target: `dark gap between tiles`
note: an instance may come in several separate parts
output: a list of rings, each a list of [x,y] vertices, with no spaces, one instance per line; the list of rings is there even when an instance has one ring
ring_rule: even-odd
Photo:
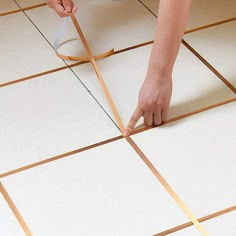
[[[192,47],[184,40],[182,40],[183,45],[189,50],[206,66],[221,80],[224,84],[236,94],[236,88],[222,75],[204,58]]]
[[[91,92],[80,79],[78,76],[71,68],[67,63],[65,60],[62,60],[66,65],[67,68],[70,69],[70,70],[82,85],[92,97],[95,101],[108,117],[116,127],[117,128],[119,129],[116,123],[115,122],[108,113],[103,106],[99,102],[96,98]],[[54,48],[53,46],[46,37],[35,24],[27,14],[24,10],[23,12],[24,14],[28,19],[41,35],[47,42],[51,47],[53,50],[54,52]],[[13,1],[16,3],[20,8],[20,6],[16,1],[16,0]]]
[[[155,18],[158,18],[153,11],[152,11],[140,0],[137,1],[146,8]]]

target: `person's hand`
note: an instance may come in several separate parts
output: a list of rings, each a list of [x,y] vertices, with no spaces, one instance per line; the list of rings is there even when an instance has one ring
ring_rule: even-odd
[[[172,82],[171,73],[165,74],[152,73],[148,72],[139,94],[139,99],[137,107],[128,124],[124,133],[124,137],[130,135],[139,119],[143,116],[145,125],[150,126],[154,124],[159,126],[163,122],[167,120],[169,104],[171,99],[172,91]]]
[[[54,9],[57,13],[59,16],[64,17],[69,15],[69,13],[75,13],[77,9],[77,7],[75,7],[73,1],[71,0],[47,0],[48,5],[49,7]]]

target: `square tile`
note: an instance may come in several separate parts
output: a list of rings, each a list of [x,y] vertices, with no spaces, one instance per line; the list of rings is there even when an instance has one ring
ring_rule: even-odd
[[[169,124],[162,127],[153,129],[134,136],[133,138],[154,165],[161,173],[181,198],[198,218],[226,208],[235,205],[236,197],[235,147],[236,143],[236,134],[234,131],[236,127],[235,119],[236,113],[236,101],[232,103],[213,109],[198,114]]]
[[[47,0],[16,0],[16,1],[19,5],[22,9],[23,8],[36,5],[43,3],[47,2],[45,1]]]
[[[1,35],[1,42],[0,49],[1,51],[0,64],[3,65],[0,72],[0,83],[12,81],[27,76],[38,73],[58,67],[66,65],[61,60],[55,56],[54,51],[33,25],[27,18],[23,13],[17,13],[13,15],[4,16],[0,18],[0,30],[5,33]]]
[[[11,210],[7,204],[0,192],[0,219],[1,217],[0,224],[0,231],[1,235],[8,236],[25,236],[24,232]]]
[[[235,236],[236,234],[236,223],[235,225],[236,217],[236,211],[234,211],[226,214],[201,223],[205,228],[208,231],[209,235],[216,236],[220,236],[224,235],[231,236]],[[190,227],[180,231],[176,232],[170,235],[177,236],[181,236],[185,235],[192,236],[199,236],[199,234],[195,229],[194,227]]]
[[[190,14],[189,19],[187,25],[187,30],[188,30],[203,26],[217,22],[225,20],[232,18],[236,16],[236,2],[233,0],[227,0],[229,1],[221,0],[207,0],[209,1],[201,0],[193,0]],[[158,12],[160,0],[141,0],[154,14],[158,15]]]
[[[153,40],[155,32],[156,18],[139,2],[135,0],[123,0],[119,1],[101,0],[96,0],[90,1],[84,0],[75,2],[79,7],[76,17],[88,42],[91,47],[94,54],[100,54],[112,49],[118,50],[148,41]],[[43,7],[27,11],[27,14],[51,43],[52,45],[56,38],[57,33],[63,21],[63,20],[55,14],[47,7]],[[73,41],[60,48],[59,52],[69,55],[86,55],[81,40]],[[61,42],[68,40],[75,39],[79,37],[70,19]]]
[[[0,14],[7,12],[12,11],[19,9],[19,8],[15,2],[13,1],[15,0],[2,0],[1,2],[0,0],[1,5]],[[3,32],[5,31],[0,31]]]
[[[60,236],[69,235],[81,235],[85,236],[90,235],[104,236],[117,235],[135,235],[139,236],[150,235],[186,221],[187,219],[175,202],[168,194],[134,151],[130,145],[124,140],[121,140],[98,147],[76,155],[29,170],[7,177],[2,180],[16,205],[28,224],[33,234],[47,236],[56,235]]]
[[[198,109],[235,97],[235,94],[221,81],[202,63],[187,49],[183,46],[182,46],[174,68],[173,77],[173,94],[170,107],[169,118],[172,118],[185,113]],[[118,54],[97,62],[103,76],[103,77],[125,125],[127,125],[137,105],[139,91],[145,78],[148,66],[150,52],[152,46],[146,46],[137,49]],[[113,118],[112,114],[97,78],[93,72],[92,66],[89,64],[85,64],[77,67],[73,68],[75,72],[83,82],[95,96],[109,113]],[[138,123],[141,124],[142,120]]]
[[[236,88],[236,60],[235,56],[236,48],[236,21],[231,22],[220,25],[210,28],[185,35],[184,39],[202,56],[217,70]]]
[[[1,126],[0,139],[1,144],[0,155],[0,173],[4,172],[30,164],[89,145],[120,135],[120,133],[114,124],[70,70],[65,70],[22,83],[6,87],[0,89],[0,107],[1,111],[0,122]]]

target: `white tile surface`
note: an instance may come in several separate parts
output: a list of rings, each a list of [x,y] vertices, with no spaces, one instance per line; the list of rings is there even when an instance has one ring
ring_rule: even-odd
[[[19,9],[19,8],[16,3],[12,0],[0,0],[1,7],[0,10],[0,14],[3,13]]]
[[[0,235],[7,236],[25,236],[25,235],[21,227],[16,219],[14,215],[8,206],[0,192],[0,230]]]
[[[187,26],[187,29],[191,29],[210,24],[228,19],[232,18],[236,16],[236,2],[233,0],[226,0],[228,1],[222,0],[193,0],[190,14]],[[157,15],[159,6],[160,0],[141,0],[149,9]]]
[[[0,31],[5,33],[1,33],[1,37],[0,52],[1,50],[0,64],[2,65],[0,73],[0,83],[2,83],[14,80],[37,73],[48,70],[65,65],[61,60],[56,57],[53,50],[28,19],[24,15],[23,13],[17,13],[17,14],[5,16],[0,18]]]
[[[157,232],[161,231],[180,223],[186,222],[186,217],[176,204],[164,189],[127,142],[125,140],[121,140],[61,160],[4,178],[3,182],[11,195],[35,236],[40,235],[48,236],[55,235],[81,235],[86,236],[90,235],[103,236],[138,235],[136,236],[152,235]]]
[[[45,1],[47,0],[17,0],[15,1],[19,4],[21,8],[23,8],[36,5],[43,3],[47,2]]]
[[[76,16],[87,40],[91,47],[94,54],[103,53],[113,48],[117,50],[128,47],[151,40],[154,38],[156,19],[141,3],[135,0],[123,0],[119,1],[101,0],[87,1],[83,0],[78,2],[79,9]],[[52,44],[54,43],[58,30],[63,21],[47,7],[43,7],[27,11],[27,13],[40,30]],[[81,41],[79,40],[67,44],[59,50],[61,52],[70,55],[81,55],[85,54]],[[78,38],[78,34],[75,30],[71,21],[69,21],[62,42],[74,38]]]
[[[104,140],[120,134],[116,127],[104,112],[76,78],[71,71],[66,70],[22,83],[6,87],[0,89],[0,108],[1,112],[0,121],[1,126],[0,139],[1,146],[0,153],[0,173],[45,159]]]
[[[204,65],[188,50],[183,46],[182,46],[176,63],[173,75],[173,94],[170,109],[169,118],[171,118],[179,115],[226,100],[235,96],[235,94],[227,87]],[[138,98],[138,94],[146,75],[151,47],[153,46],[146,46],[110,57],[98,62],[98,65],[109,90],[125,125],[127,124],[137,105]],[[112,117],[112,114],[99,83],[94,73],[91,65],[87,64],[72,68],[90,90],[104,106]],[[141,120],[139,124],[143,123]]]
[[[151,161],[176,191],[189,208],[194,212],[197,217],[201,217],[226,208],[235,204],[236,194],[236,177],[235,166],[236,162],[235,155],[236,135],[234,131],[236,127],[235,119],[236,115],[236,102],[234,102],[187,118],[156,129],[151,130],[134,136],[134,139]]]
[[[208,232],[210,236],[220,236],[224,235],[231,236],[235,236],[236,234],[236,223],[235,225],[236,219],[236,211],[229,213],[226,214],[201,223],[206,229]],[[185,235],[192,236],[199,236],[199,234],[195,229],[194,227],[190,227],[190,228],[185,229],[172,234],[170,235],[177,236],[181,236]]]
[[[236,87],[236,59],[235,55],[236,49],[236,21],[228,23],[203,30],[193,33],[185,35],[185,40],[213,66],[232,84]]]

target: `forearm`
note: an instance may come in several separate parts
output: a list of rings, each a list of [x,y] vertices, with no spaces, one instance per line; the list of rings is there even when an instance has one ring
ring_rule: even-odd
[[[191,5],[192,0],[161,0],[160,2],[158,18],[157,25],[153,47],[150,58],[149,67],[148,71],[155,72],[163,72],[172,73],[173,68],[179,49],[186,25]]]

